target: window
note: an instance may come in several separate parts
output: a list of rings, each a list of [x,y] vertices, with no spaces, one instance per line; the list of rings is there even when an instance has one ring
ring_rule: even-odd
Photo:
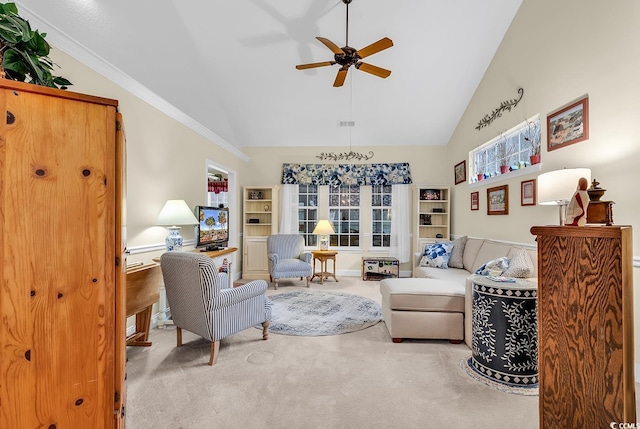
[[[470,152],[470,157],[471,181],[476,181],[479,174],[485,177],[494,177],[507,172],[501,172],[501,166],[513,168],[522,168],[530,164],[530,155],[539,154],[541,140],[539,115],[536,115],[509,130]]]
[[[360,185],[341,185],[339,186],[329,186],[329,219],[333,224],[336,230],[336,234],[330,236],[330,246],[351,247],[358,247],[360,244]]]
[[[390,247],[391,217],[392,185],[376,185],[372,187],[371,203],[372,211],[372,247]]]
[[[312,233],[318,221],[318,185],[299,185],[298,211],[299,227],[299,233],[304,237],[306,246],[317,246],[317,235],[313,234]]]

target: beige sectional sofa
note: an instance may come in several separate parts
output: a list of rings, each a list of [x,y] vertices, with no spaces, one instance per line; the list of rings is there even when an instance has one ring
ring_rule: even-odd
[[[472,294],[471,283],[468,279],[477,269],[487,262],[503,257],[511,258],[521,249],[525,249],[531,263],[532,271],[531,278],[537,278],[537,251],[535,246],[525,247],[520,245],[480,238],[467,238],[463,248],[460,268],[451,267],[447,268],[423,267],[419,265],[423,251],[414,254],[413,279],[390,279],[381,283],[383,315],[392,338],[397,342],[404,338],[432,338],[449,339],[453,342],[462,338],[442,337],[443,333],[457,333],[464,332],[464,341],[471,348]],[[464,298],[464,312],[458,316],[450,313],[460,313],[460,300]],[[435,320],[452,326],[434,326]],[[460,264],[460,257],[458,253],[457,264]],[[463,241],[463,237],[455,242]],[[452,334],[457,337],[462,334]]]

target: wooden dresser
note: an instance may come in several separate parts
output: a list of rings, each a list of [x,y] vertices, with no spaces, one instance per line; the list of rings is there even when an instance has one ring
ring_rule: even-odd
[[[595,226],[577,227],[555,226],[536,226],[530,229],[532,234],[537,236],[538,247],[539,377],[539,407],[541,428],[606,428],[613,422],[636,422],[634,373],[632,247],[632,228],[628,226]]]

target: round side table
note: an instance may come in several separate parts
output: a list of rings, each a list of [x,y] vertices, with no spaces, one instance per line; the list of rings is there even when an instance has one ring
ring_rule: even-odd
[[[323,280],[328,278],[332,276],[337,283],[338,281],[336,275],[336,260],[335,258],[338,253],[337,251],[323,250],[315,250],[311,252],[314,258],[313,265],[313,271],[314,271],[311,282],[316,276],[320,278],[320,284],[323,284]],[[327,265],[328,260],[333,260],[333,273],[328,272]],[[320,260],[320,271],[316,271],[316,260]]]
[[[472,321],[472,355],[471,364],[477,372],[494,381],[517,386],[530,386],[538,383],[537,304],[537,282],[525,279],[518,279],[514,282],[497,282],[480,275],[473,275],[469,278],[473,282]]]

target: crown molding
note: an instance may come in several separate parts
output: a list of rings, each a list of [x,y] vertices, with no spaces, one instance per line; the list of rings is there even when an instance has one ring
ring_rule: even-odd
[[[59,29],[35,13],[22,1],[16,1],[19,7],[21,15],[30,21],[31,26],[47,34],[46,38],[48,42],[103,76],[170,117],[246,162],[249,161],[249,157],[239,149],[174,106],[136,80]]]

